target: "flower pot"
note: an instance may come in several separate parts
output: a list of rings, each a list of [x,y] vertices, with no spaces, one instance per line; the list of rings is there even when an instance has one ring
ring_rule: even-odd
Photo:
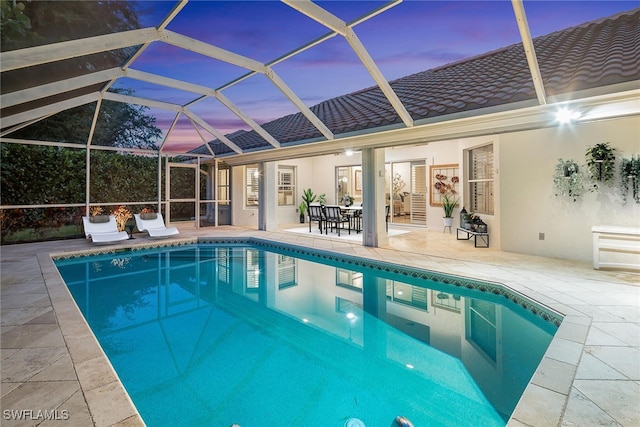
[[[472,223],[467,221],[463,223],[463,228],[469,230],[472,228]]]
[[[300,214],[299,218],[300,222],[301,223],[305,223],[305,216],[304,214]]]
[[[443,217],[444,225],[446,227],[451,227],[453,223],[453,218],[451,217]]]

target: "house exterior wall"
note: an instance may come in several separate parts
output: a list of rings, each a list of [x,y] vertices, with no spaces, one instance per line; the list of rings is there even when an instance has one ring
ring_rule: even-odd
[[[336,185],[336,167],[341,166],[359,166],[363,163],[361,153],[357,152],[349,156],[343,154],[322,156],[313,158],[313,168],[314,174],[311,187],[315,194],[325,194],[327,204],[337,204],[336,197],[337,190]]]
[[[621,205],[619,191],[613,187],[604,186],[599,192],[587,193],[577,202],[554,195],[553,176],[558,158],[573,159],[580,164],[584,163],[587,148],[601,142],[609,142],[616,150],[616,162],[625,157],[640,153],[640,119],[633,117],[590,123],[582,123],[559,127],[429,143],[425,145],[387,149],[385,153],[385,163],[425,160],[426,166],[445,164],[459,164],[461,182],[460,189],[461,203],[454,213],[456,227],[460,209],[465,204],[464,183],[466,179],[466,167],[465,150],[490,143],[494,145],[495,215],[481,215],[489,227],[492,248],[519,253],[585,261],[591,260],[592,252],[591,226],[598,225],[640,226],[640,207],[629,197],[626,205]],[[331,155],[276,162],[276,172],[278,164],[297,166],[296,206],[277,206],[277,223],[281,225],[298,222],[297,208],[301,200],[301,193],[306,188],[311,188],[315,194],[325,193],[329,204],[335,203],[335,167],[361,165],[361,154],[349,155]],[[233,167],[233,225],[257,227],[257,209],[244,207],[243,167]],[[427,205],[427,228],[436,231],[442,230],[442,207]],[[267,194],[277,204],[277,191],[268,188]],[[539,240],[539,233],[544,233],[544,240]]]
[[[299,217],[298,206],[301,202],[302,191],[306,188],[313,187],[314,178],[315,174],[313,169],[314,163],[312,158],[307,158],[303,159],[295,159],[276,162],[273,169],[276,174],[279,165],[296,167],[296,195],[293,206],[278,206],[277,193],[275,186],[272,188],[266,188],[265,194],[275,206],[276,224],[278,225],[299,222]],[[251,227],[258,227],[258,209],[254,207],[246,207],[244,201],[245,182],[244,181],[244,166],[237,166],[232,168],[232,225]],[[274,177],[277,186],[277,177]]]
[[[244,173],[245,169],[242,165],[237,167],[233,167],[231,172],[232,174],[231,202],[232,212],[232,225],[258,228],[258,209],[255,207],[247,207],[245,204],[245,184]]]
[[[640,119],[632,117],[591,123],[582,123],[566,126],[500,135],[499,183],[501,199],[499,207],[500,215],[501,249],[506,251],[574,260],[590,260],[592,256],[592,243],[591,226],[598,225],[640,226],[640,206],[629,199],[626,205],[621,205],[619,192],[613,187],[604,187],[598,192],[586,193],[576,203],[567,198],[554,196],[553,177],[558,158],[573,159],[579,164],[585,163],[585,155],[587,148],[598,143],[607,142],[616,149],[616,167],[622,158],[640,153]],[[544,233],[544,240],[539,240],[539,233]],[[616,168],[615,182],[619,181]]]

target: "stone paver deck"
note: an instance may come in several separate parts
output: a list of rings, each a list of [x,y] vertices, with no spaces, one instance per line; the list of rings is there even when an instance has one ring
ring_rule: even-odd
[[[604,425],[640,426],[640,274],[593,270],[590,263],[561,260],[476,248],[469,241],[457,241],[453,235],[410,228],[411,232],[391,238],[388,248],[369,248],[341,239],[286,232],[264,232],[234,227],[221,227],[216,229],[182,230],[178,239],[193,239],[199,237],[251,236],[419,267],[435,271],[500,282],[565,315],[564,320],[509,422],[509,426],[581,426]],[[51,254],[67,252],[105,250],[82,239],[7,246],[1,248],[1,325],[2,425],[138,426],[144,424],[67,290],[51,259]],[[136,240],[119,243],[118,247],[149,243],[149,239],[139,236]]]

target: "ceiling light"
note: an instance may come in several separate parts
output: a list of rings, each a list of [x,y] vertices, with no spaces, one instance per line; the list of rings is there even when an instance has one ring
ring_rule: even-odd
[[[580,112],[568,109],[569,108],[563,108],[557,112],[556,115],[556,120],[561,123],[566,124],[576,120],[580,118],[581,116]]]
[[[349,149],[348,148],[345,152],[346,155],[349,156],[353,155],[353,150]]]

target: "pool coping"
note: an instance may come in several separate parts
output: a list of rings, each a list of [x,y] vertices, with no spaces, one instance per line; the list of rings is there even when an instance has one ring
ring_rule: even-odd
[[[38,254],[38,258],[48,292],[63,336],[75,366],[79,382],[95,425],[110,425],[124,423],[128,425],[145,425],[135,406],[79,309],[55,266],[54,259],[162,247],[188,245],[198,243],[257,243],[283,248],[293,248],[309,253],[320,252],[341,258],[349,257],[378,262],[386,262],[371,256],[352,256],[336,250],[315,248],[310,250],[303,246],[254,236],[234,237],[205,237],[201,236],[164,241],[151,241],[114,247],[98,247],[76,250]],[[546,425],[559,425],[571,391],[571,387],[586,341],[591,319],[585,316],[565,315],[539,365],[521,397],[507,425],[513,426],[539,425],[543,413]],[[494,282],[510,293],[535,303],[535,307],[543,307],[551,313],[561,314],[506,284]],[[431,271],[420,267],[398,265],[401,269]],[[556,408],[549,408],[549,402],[557,402]],[[433,271],[448,276],[453,276],[449,273]],[[485,283],[488,281],[468,279],[472,281]],[[558,370],[558,363],[562,363],[562,369]]]

